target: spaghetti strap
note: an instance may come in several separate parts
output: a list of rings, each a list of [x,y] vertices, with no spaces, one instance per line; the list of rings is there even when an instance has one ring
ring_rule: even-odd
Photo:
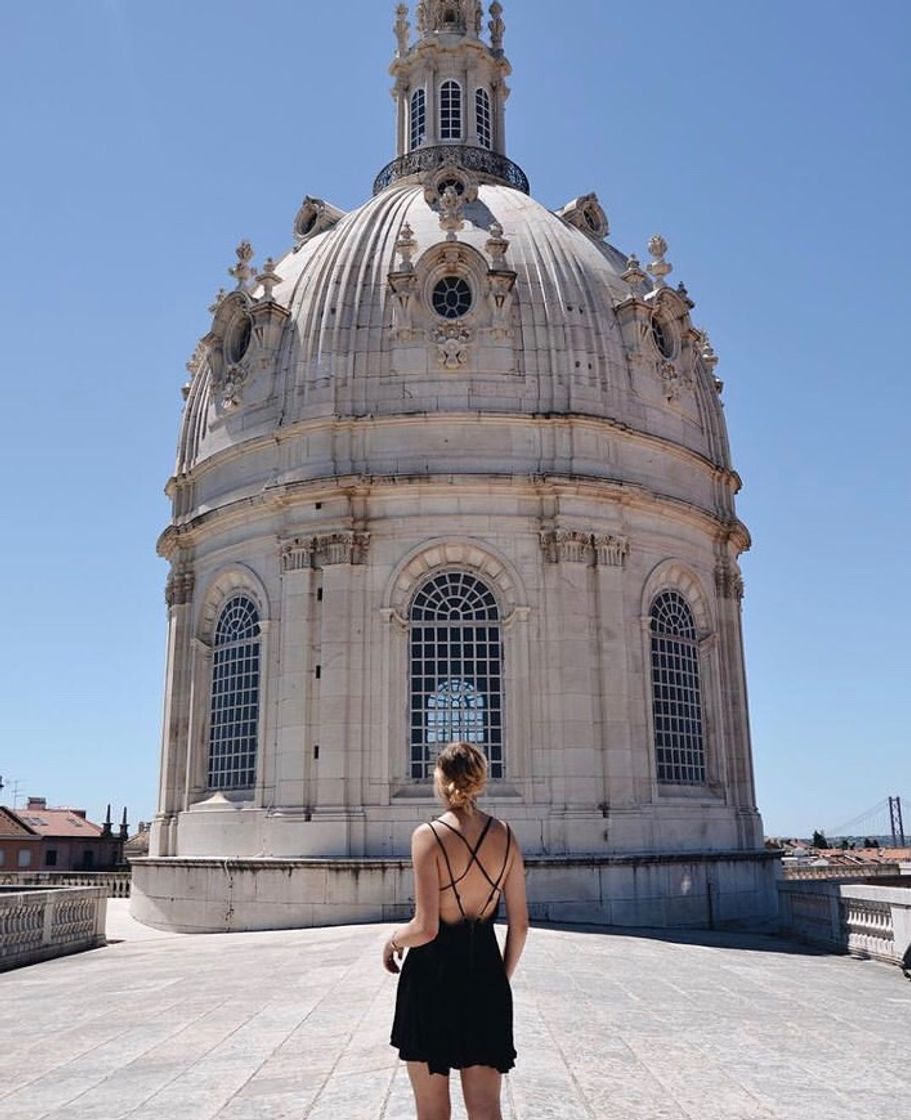
[[[435,828],[433,822],[428,823],[442,851],[450,879],[450,884],[444,885],[442,889],[447,889],[451,887],[459,907],[460,913],[464,919],[466,916],[453,874],[451,863],[447,852],[445,846]]]
[[[512,836],[510,826],[505,822],[507,831],[507,842],[505,855],[503,864],[497,877],[496,883],[492,885],[492,888],[478,916],[479,918],[483,917],[494,896],[501,888],[501,884],[509,862]]]

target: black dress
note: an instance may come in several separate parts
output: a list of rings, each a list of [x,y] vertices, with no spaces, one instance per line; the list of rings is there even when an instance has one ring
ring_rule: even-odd
[[[507,849],[502,869],[494,880],[477,857],[493,819],[489,818],[474,849],[460,832],[443,822],[439,822],[463,838],[471,857],[465,872],[457,880],[453,876],[448,854],[432,822],[430,826],[442,850],[451,881],[440,889],[452,889],[462,917],[457,923],[440,922],[439,934],[430,944],[408,950],[399,979],[391,1042],[402,1060],[426,1062],[431,1074],[448,1075],[451,1068],[460,1069],[478,1065],[490,1066],[506,1074],[515,1064],[516,1051],[513,1046],[513,1014],[511,989],[494,929],[497,906],[501,885],[510,858],[511,832],[507,824]],[[457,885],[468,873],[473,863],[477,865],[492,889],[478,916],[466,915]]]

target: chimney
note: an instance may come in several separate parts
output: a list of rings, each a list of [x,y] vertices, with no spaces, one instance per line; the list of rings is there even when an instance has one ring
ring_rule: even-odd
[[[45,810],[47,807],[46,797],[42,797],[28,796],[27,810]]]

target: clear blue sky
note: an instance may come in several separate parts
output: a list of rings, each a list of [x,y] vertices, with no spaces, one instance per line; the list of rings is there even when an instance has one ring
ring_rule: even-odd
[[[909,329],[909,4],[904,0],[858,5],[821,0],[654,0],[649,4],[506,0],[507,48],[515,70],[508,119],[510,155],[528,172],[536,197],[552,207],[595,189],[610,217],[613,243],[644,258],[648,236],[659,230],[718,352],[735,462],[745,482],[738,509],[755,537],[745,559],[745,625],[759,799],[769,833],[803,834],[846,821],[894,792],[911,796],[909,773]],[[82,805],[97,817],[107,800],[128,805],[132,822],[154,812],[165,636],[164,565],[153,546],[170,513],[161,489],[172,469],[185,362],[208,325],[206,310],[243,236],[264,256],[286,248],[295,211],[306,192],[351,208],[368,198],[373,176],[393,155],[393,105],[388,93],[394,0],[320,4],[298,0],[53,0],[19,5],[5,0],[0,29],[0,177],[4,537],[0,552],[7,632],[0,675],[0,774],[55,802]]]

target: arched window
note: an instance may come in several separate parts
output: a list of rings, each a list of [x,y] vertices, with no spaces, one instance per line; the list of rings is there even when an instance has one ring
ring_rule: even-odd
[[[476,121],[478,142],[483,148],[492,149],[492,124],[491,101],[488,92],[480,87],[476,92]]]
[[[211,789],[243,789],[254,786],[258,737],[260,690],[260,620],[256,605],[247,595],[239,594],[230,598],[219,613],[214,640],[210,718],[208,784]]]
[[[462,136],[462,91],[460,86],[456,81],[448,80],[442,84],[440,92],[440,139],[445,140],[460,140]]]
[[[701,690],[696,626],[690,606],[679,592],[670,590],[659,594],[652,603],[650,615],[653,711],[658,782],[696,785],[705,783],[706,772]]]
[[[413,92],[410,104],[410,151],[418,148],[424,143],[426,136],[426,95],[424,89],[418,89]]]
[[[451,741],[462,740],[477,744],[488,757],[490,778],[503,778],[502,687],[502,653],[499,611],[492,591],[472,574],[451,570],[432,579],[420,588],[412,603],[410,615],[410,772],[413,779],[423,780],[431,777],[438,752]]]

